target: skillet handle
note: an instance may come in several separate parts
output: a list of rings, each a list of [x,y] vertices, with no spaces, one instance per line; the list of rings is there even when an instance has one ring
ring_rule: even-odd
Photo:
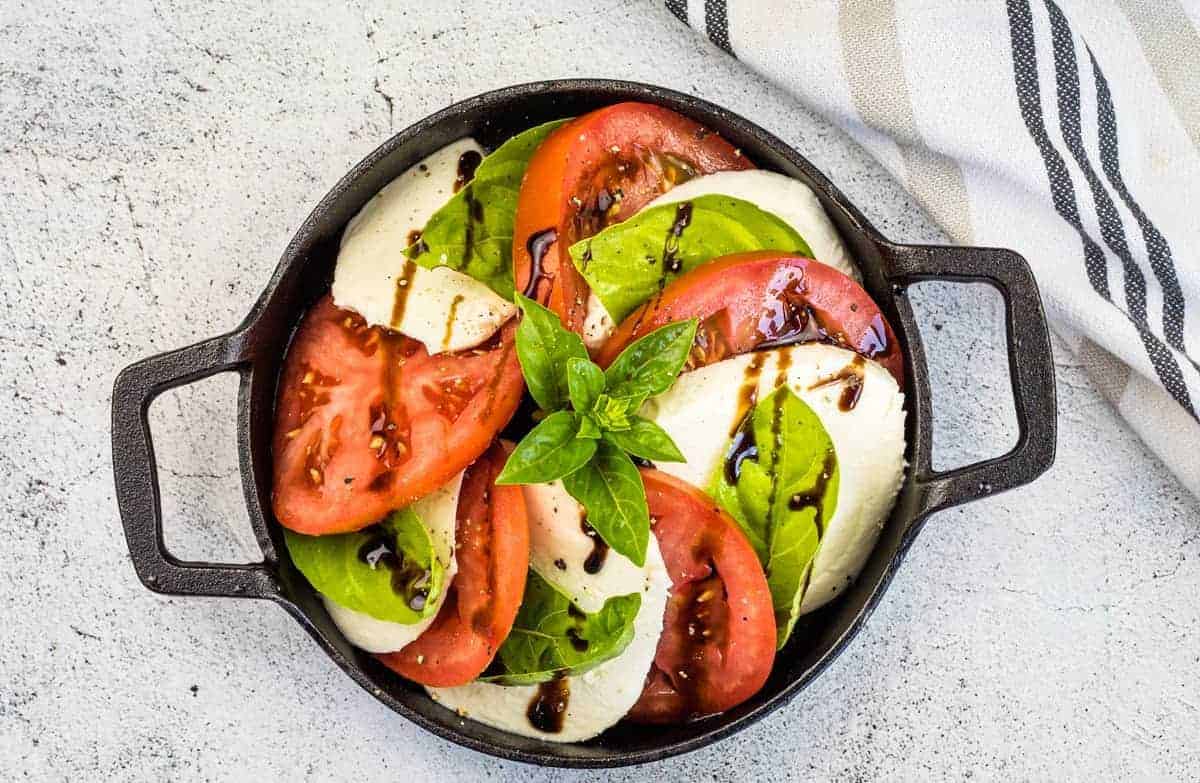
[[[118,505],[133,564],[142,583],[151,590],[165,594],[267,598],[277,597],[279,588],[266,562],[251,564],[225,564],[179,561],[164,546],[162,510],[156,465],[147,414],[150,403],[162,392],[227,371],[239,371],[244,383],[252,370],[249,360],[243,356],[243,332],[235,332],[149,358],[125,368],[116,379],[113,392],[112,427],[114,473]]]
[[[1016,445],[1005,455],[946,471],[933,471],[929,449],[924,449],[915,468],[914,482],[923,490],[919,516],[1020,486],[1034,480],[1053,464],[1056,447],[1056,402],[1054,368],[1047,323],[1035,278],[1027,262],[1012,250],[953,246],[886,245],[881,248],[888,262],[887,278],[898,286],[928,280],[986,283],[998,290],[1004,300],[1007,343],[1007,354],[1019,434]]]

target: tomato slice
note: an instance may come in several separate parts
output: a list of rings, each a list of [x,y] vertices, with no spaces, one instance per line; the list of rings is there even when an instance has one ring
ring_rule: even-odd
[[[772,250],[733,254],[711,261],[672,281],[661,293],[625,318],[595,357],[600,366],[608,366],[625,347],[639,337],[667,323],[694,317],[701,319],[696,341],[686,368],[691,370],[740,353],[792,343],[822,341],[840,345],[880,363],[904,386],[903,357],[892,328],[868,293],[855,280],[818,261]]]
[[[456,554],[458,569],[439,613],[429,628],[410,644],[396,652],[376,657],[402,676],[431,687],[450,687],[466,684],[484,671],[511,629],[522,600],[528,567],[529,531],[523,492],[519,486],[495,486],[495,480],[507,458],[508,450],[497,442],[467,470],[461,489],[456,528]]]
[[[750,698],[767,680],[774,661],[776,638],[774,611],[766,578],[752,547],[734,521],[698,489],[672,476],[650,469],[641,470],[653,526],[672,584],[662,635],[641,696],[627,717],[642,723],[674,723],[728,709]]]
[[[632,215],[651,200],[680,182],[705,173],[754,168],[731,144],[703,126],[666,108],[649,104],[630,102],[603,107],[565,124],[548,137],[531,158],[522,183],[515,218],[513,256],[516,287],[555,311],[569,328],[580,331],[585,315],[588,287],[574,267],[567,251],[570,245]]]
[[[353,531],[377,522],[382,516],[437,489],[476,459],[511,417],[520,400],[523,382],[513,343],[515,323],[508,323],[488,345],[454,354],[429,355],[421,343],[389,330],[368,326],[358,314],[338,308],[327,295],[307,313],[289,348],[279,387],[273,449],[273,509],[281,524],[300,533],[316,535]]]

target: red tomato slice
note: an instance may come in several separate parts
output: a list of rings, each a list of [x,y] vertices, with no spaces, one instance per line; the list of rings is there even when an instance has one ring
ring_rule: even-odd
[[[384,664],[405,677],[431,687],[451,687],[468,683],[484,671],[509,633],[522,600],[528,567],[529,531],[523,492],[519,486],[495,486],[495,479],[505,463],[509,451],[497,442],[466,471],[460,495],[456,532],[456,554],[458,569],[437,617],[424,634],[398,652],[377,656]]]
[[[711,261],[672,281],[664,290],[625,319],[595,357],[601,366],[608,366],[625,347],[639,337],[670,322],[696,317],[701,320],[695,344],[686,369],[694,369],[751,350],[798,342],[822,341],[840,345],[881,363],[904,388],[903,357],[892,328],[870,296],[853,279],[818,261],[771,250],[733,254]]]
[[[761,688],[769,676],[775,656],[776,630],[773,606],[766,578],[752,547],[734,521],[696,487],[659,471],[641,470],[653,527],[673,586],[665,614],[664,629],[643,692],[627,718],[642,723],[676,723],[699,716],[724,711],[748,699]]]
[[[593,235],[606,226],[624,220],[661,193],[694,176],[720,171],[754,168],[730,143],[697,123],[661,106],[630,102],[604,107],[575,119],[553,132],[532,156],[522,183],[515,218],[513,256],[516,287],[555,311],[569,328],[581,330],[589,288],[572,264],[567,249],[576,241]]]
[[[316,535],[353,531],[377,522],[384,515],[434,491],[467,466],[484,451],[516,410],[524,384],[513,344],[515,323],[507,324],[491,343],[473,350],[430,357],[421,343],[389,330],[368,326],[359,315],[336,307],[327,295],[307,313],[289,348],[279,387],[273,449],[273,509],[281,524],[300,533]]]

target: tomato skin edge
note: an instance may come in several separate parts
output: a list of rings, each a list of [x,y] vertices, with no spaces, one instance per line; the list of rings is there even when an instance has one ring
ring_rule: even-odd
[[[734,521],[699,489],[679,479],[654,469],[641,469],[652,517],[659,516],[654,528],[672,581],[672,593],[664,620],[664,631],[642,694],[627,718],[631,722],[670,724],[724,711],[750,698],[762,688],[771,674],[776,650],[776,630],[774,612],[766,576],[747,538]],[[705,606],[720,607],[725,614],[725,626],[717,629],[713,642],[696,641],[689,623],[686,632],[677,625],[687,623],[688,614],[680,614],[678,598],[697,586],[711,585],[717,577],[724,589],[723,600],[712,600]],[[671,679],[667,672],[675,672],[689,660],[717,663],[716,673],[703,668],[686,679]],[[691,644],[686,656],[671,647],[676,644]],[[702,516],[708,520],[701,528],[693,526]]]
[[[696,317],[701,320],[723,309],[735,310],[742,319],[761,316],[766,290],[775,271],[786,266],[798,270],[802,280],[815,280],[815,286],[804,291],[805,298],[822,321],[841,325],[840,330],[849,339],[835,343],[859,353],[868,332],[883,331],[878,335],[887,348],[876,355],[863,354],[884,366],[904,389],[904,357],[895,331],[870,295],[853,279],[814,259],[776,250],[761,250],[730,254],[710,261],[673,280],[656,296],[638,308],[624,320],[596,354],[595,361],[606,368],[627,345],[655,328],[677,320]],[[743,327],[733,345],[733,355],[755,350],[754,341],[747,339],[748,334]]]

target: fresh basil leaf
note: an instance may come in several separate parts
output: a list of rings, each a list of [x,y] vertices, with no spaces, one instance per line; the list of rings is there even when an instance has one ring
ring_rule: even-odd
[[[575,412],[559,411],[549,415],[522,438],[508,458],[496,481],[499,485],[547,483],[563,477],[577,470],[591,459],[597,448],[597,440],[577,438],[579,425]]]
[[[600,427],[606,431],[624,430],[629,428],[633,412],[639,408],[644,399],[639,397],[635,398],[621,397],[617,398],[611,397],[605,393],[601,393],[592,411]]]
[[[620,430],[606,430],[603,437],[615,446],[630,454],[646,459],[659,462],[686,462],[685,458],[668,434],[658,424],[636,415],[631,418],[628,429]]]
[[[499,295],[511,301],[514,293],[512,266],[513,224],[520,184],[529,160],[542,141],[565,120],[538,125],[511,138],[480,162],[471,181],[455,194],[431,217],[422,230],[420,239],[404,252],[423,267],[449,266],[486,284]]]
[[[691,350],[697,327],[696,318],[669,324],[652,332],[626,347],[605,372],[608,394],[613,397],[635,398],[641,401],[665,391],[673,384]]]
[[[567,359],[566,368],[569,394],[572,405],[577,412],[586,413],[592,410],[598,397],[603,393],[605,386],[605,377],[603,371],[595,364],[589,360],[576,357]]]
[[[736,481],[731,483],[722,464],[710,483],[709,494],[741,525],[764,566],[775,609],[778,645],[782,647],[794,627],[808,580],[807,576],[819,547],[823,531],[835,513],[839,483],[839,471],[833,443],[816,413],[787,387],[782,387],[758,403],[741,426],[751,428],[758,456],[742,460]]]
[[[380,524],[358,532],[334,535],[308,536],[285,530],[285,541],[293,562],[317,591],[339,605],[384,621],[406,624],[416,623],[436,611],[444,584],[444,566],[435,555],[431,535],[415,512],[407,508],[392,513]]]
[[[601,439],[597,444],[595,455],[586,465],[563,477],[563,484],[568,493],[584,506],[589,524],[614,551],[626,557],[639,567],[644,566],[649,534],[649,517],[645,492],[639,471],[627,454],[617,447]]]
[[[531,569],[528,574],[523,600],[512,629],[497,653],[498,671],[491,670],[478,679],[510,685],[524,685],[544,682],[559,676],[574,676],[582,674],[622,653],[634,637],[634,622],[641,605],[641,596],[637,593],[609,598],[597,613],[586,614],[573,605],[569,599]]]
[[[515,334],[516,351],[529,392],[541,409],[551,411],[563,408],[569,399],[569,389],[566,366],[572,357],[587,361],[588,353],[579,335],[565,328],[556,314],[534,301],[518,294],[515,301],[524,314]]]
[[[600,438],[602,434],[601,430],[592,414],[582,414],[576,413],[578,424],[578,429],[577,438],[597,439]]]
[[[653,296],[673,279],[717,257],[740,251],[767,249],[790,251],[809,256],[811,251],[801,236],[784,221],[749,202],[726,195],[704,195],[687,202],[667,204],[646,210],[571,246],[569,252],[576,267],[615,322],[619,323],[635,309]],[[685,224],[680,211],[691,205],[690,221]]]

